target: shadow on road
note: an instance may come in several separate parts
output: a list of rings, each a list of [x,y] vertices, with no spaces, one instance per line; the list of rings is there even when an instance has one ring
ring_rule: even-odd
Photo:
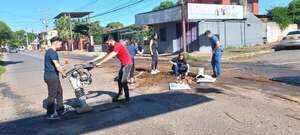
[[[19,64],[24,62],[22,61],[1,61],[1,65],[5,66],[10,65]]]
[[[212,101],[213,99],[206,97],[202,95],[192,93],[176,92],[165,92],[167,93],[154,94],[142,95],[136,96],[131,98],[130,104],[125,105],[121,103],[110,103],[94,106],[94,110],[92,112],[80,115],[78,115],[71,113],[65,115],[70,115],[70,118],[64,120],[52,121],[46,120],[44,115],[37,116],[26,118],[0,123],[0,134],[66,134],[71,134],[73,135],[87,133],[104,129],[140,120],[151,117],[157,116],[189,107]],[[98,92],[99,93],[104,93],[111,94],[111,92]]]
[[[219,94],[223,93],[221,90],[213,88],[198,88],[195,90],[199,93],[207,94],[210,93],[215,93]]]
[[[276,51],[280,51],[289,50],[299,50],[300,48],[299,42],[298,44],[290,44],[292,45],[284,44],[280,44],[272,48]]]
[[[15,99],[19,98],[18,94],[17,96],[13,91],[12,93],[10,86],[5,83],[0,83],[0,94],[3,94],[1,95],[0,96],[2,96],[6,98]]]
[[[300,86],[300,76],[285,76],[281,77],[278,77],[270,79],[270,80],[279,82],[284,83],[290,85],[296,86]]]

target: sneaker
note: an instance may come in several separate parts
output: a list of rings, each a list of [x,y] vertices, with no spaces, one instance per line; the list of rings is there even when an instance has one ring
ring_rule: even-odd
[[[218,78],[218,76],[214,74],[211,76],[214,78]]]
[[[64,105],[64,108],[62,109],[57,111],[58,113],[58,115],[63,115],[69,112],[74,110],[72,107]]]
[[[124,94],[118,94],[113,100],[117,102],[118,101],[124,100],[126,98],[122,95]]]
[[[131,102],[130,101],[129,99],[125,99],[122,103],[122,104],[127,105]]]
[[[151,70],[151,74],[153,75],[157,73],[155,70]]]
[[[157,68],[155,71],[156,73],[160,73],[160,72]]]
[[[50,120],[56,120],[60,119],[59,115],[55,112],[55,113],[49,116],[47,116],[47,119]]]

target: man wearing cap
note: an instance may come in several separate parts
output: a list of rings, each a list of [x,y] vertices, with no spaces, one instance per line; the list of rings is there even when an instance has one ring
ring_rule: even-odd
[[[109,47],[108,52],[103,58],[100,56],[91,61],[90,62],[94,63],[99,60],[101,60],[95,65],[98,67],[102,65],[104,63],[115,57],[117,57],[119,60],[121,64],[121,67],[119,71],[118,78],[118,84],[119,90],[117,95],[115,99],[118,100],[122,94],[123,89],[124,90],[125,96],[125,103],[128,103],[129,101],[129,96],[128,79],[132,66],[132,62],[131,57],[126,47],[120,42],[118,40],[116,35],[109,35],[107,41],[106,39],[106,43]]]

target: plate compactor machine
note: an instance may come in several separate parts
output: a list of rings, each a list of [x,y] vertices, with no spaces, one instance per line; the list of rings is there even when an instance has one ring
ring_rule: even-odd
[[[75,111],[78,113],[83,113],[87,112],[92,111],[93,108],[87,104],[87,98],[85,90],[86,87],[92,83],[92,76],[90,72],[95,66],[95,65],[91,63],[92,64],[75,64],[67,73],[66,71],[66,75],[64,78],[68,79],[71,85],[74,90],[76,98],[75,99],[71,101],[73,105],[69,105],[68,103],[64,105],[69,111]],[[47,100],[46,98],[43,102],[43,108],[47,109]],[[75,102],[75,106],[74,104]]]
[[[95,66],[94,64],[76,64],[75,66],[66,73],[66,77],[69,81],[71,85],[74,90],[77,102],[79,103],[79,106],[76,108],[75,109],[77,113],[83,113],[88,112],[92,110],[92,107],[88,105],[86,101],[87,99],[86,95],[85,88],[92,83],[92,76],[90,72]]]

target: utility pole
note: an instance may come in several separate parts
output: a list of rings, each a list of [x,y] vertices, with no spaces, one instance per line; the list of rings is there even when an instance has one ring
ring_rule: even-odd
[[[181,16],[182,32],[182,38],[181,43],[184,54],[185,58],[186,56],[187,51],[186,38],[186,7],[185,9],[186,5],[186,1],[185,3],[186,0],[182,0],[180,1],[181,3]]]
[[[29,43],[28,37],[28,33],[26,29],[26,47],[28,47]]]
[[[45,17],[41,19],[42,23],[44,26],[44,32],[42,32],[43,39],[44,45],[46,45],[47,48],[49,44],[50,46],[50,41],[48,41],[48,36],[47,38],[48,30],[48,19],[49,21],[48,17],[49,19],[48,14],[48,9],[40,9],[40,11],[43,15]],[[39,46],[40,49],[42,46]]]
[[[247,15],[248,9],[248,1],[246,0],[239,0],[239,4],[243,6],[244,10],[244,17],[248,16]]]
[[[239,4],[243,6],[244,18],[245,19],[246,19],[248,12],[248,1],[246,0],[239,0]],[[244,46],[248,46],[246,44],[246,21],[245,20],[243,21],[244,23],[244,35],[243,33],[244,39]]]
[[[69,18],[69,27],[70,33],[71,47],[71,51],[75,50],[74,49],[73,42],[73,38],[72,25],[71,17],[70,12],[68,16]]]
[[[42,22],[44,26],[44,31],[46,31],[42,34],[45,45],[48,45],[47,38],[46,33],[47,35],[48,27],[48,19],[46,15],[45,18],[41,19]]]
[[[295,5],[296,4],[292,3],[293,16],[293,23],[295,23]]]

